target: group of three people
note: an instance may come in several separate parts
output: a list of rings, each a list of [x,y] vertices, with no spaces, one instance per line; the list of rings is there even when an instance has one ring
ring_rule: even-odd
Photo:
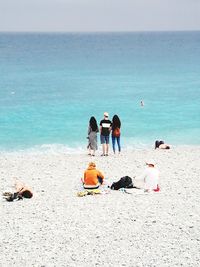
[[[118,148],[119,154],[121,151],[120,139],[121,131],[120,133],[121,126],[121,122],[118,116],[116,115],[113,116],[112,121],[109,120],[109,114],[106,112],[104,112],[104,118],[101,120],[100,124],[100,128],[98,127],[97,122],[94,116],[91,117],[89,122],[88,133],[88,144],[87,148],[89,149],[89,155],[95,156],[95,153],[98,148],[97,143],[97,134],[100,130],[100,140],[102,145],[102,149],[103,151],[102,156],[108,156],[109,146],[109,144],[110,132],[112,136],[112,144],[114,154],[115,152],[115,145],[117,141]]]
[[[132,184],[132,188],[139,188],[137,189],[143,188],[145,192],[149,192],[152,191],[156,192],[160,191],[159,182],[159,172],[157,168],[155,166],[155,162],[152,160],[148,160],[146,163],[147,167],[140,176],[138,176],[134,178],[134,182]],[[101,171],[100,171],[96,169],[96,165],[94,162],[90,162],[87,169],[85,171],[83,181],[82,179],[84,189],[96,189],[100,187],[103,184],[104,180],[104,176]],[[143,183],[137,183],[137,181],[141,181]]]

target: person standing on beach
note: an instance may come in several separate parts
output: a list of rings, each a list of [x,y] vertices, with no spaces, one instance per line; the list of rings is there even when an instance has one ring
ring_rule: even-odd
[[[118,116],[116,115],[114,115],[112,119],[112,144],[114,155],[115,153],[115,144],[117,140],[118,149],[119,153],[119,155],[121,151],[120,138],[121,132],[120,130],[121,126],[121,122]]]
[[[89,149],[89,155],[94,156],[95,156],[95,151],[98,149],[97,144],[97,134],[99,131],[95,117],[92,116],[90,119],[89,123],[88,132],[88,144],[87,148]]]
[[[109,144],[109,138],[111,130],[112,122],[107,118],[109,118],[109,114],[106,112],[104,112],[104,118],[105,119],[101,120],[100,125],[100,136],[103,152],[104,153],[100,156],[108,156]]]

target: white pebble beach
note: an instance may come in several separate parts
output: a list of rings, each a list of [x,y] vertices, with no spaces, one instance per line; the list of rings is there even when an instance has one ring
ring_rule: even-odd
[[[100,157],[100,150],[94,158],[83,153],[69,154],[62,152],[0,152],[0,182],[1,192],[10,191],[14,176],[33,188],[34,195],[32,199],[26,199],[19,201],[7,202],[1,197],[1,207],[0,266],[44,266],[48,267],[55,266],[131,266],[135,267],[144,266],[200,266],[200,260],[200,147],[190,146],[181,146],[166,150],[141,149],[125,151],[120,155],[111,154],[107,157]],[[120,191],[107,191],[103,194],[91,196],[77,197],[77,192],[81,190],[81,178],[90,161],[94,161],[98,169],[102,171],[106,178],[106,184],[108,185],[126,175],[132,177],[141,173],[145,167],[145,162],[149,159],[154,159],[160,172],[160,183],[161,191],[157,193],[145,193],[141,190],[133,189],[131,194],[127,194]]]

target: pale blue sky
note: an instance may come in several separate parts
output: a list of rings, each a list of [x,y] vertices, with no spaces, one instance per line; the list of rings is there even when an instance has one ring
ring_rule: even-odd
[[[177,30],[200,30],[200,0],[0,0],[0,31],[126,31]]]

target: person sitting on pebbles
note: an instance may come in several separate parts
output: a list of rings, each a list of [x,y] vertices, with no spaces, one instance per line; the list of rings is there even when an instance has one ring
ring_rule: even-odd
[[[85,170],[84,174],[83,185],[84,189],[95,189],[99,188],[99,186],[103,183],[104,177],[104,176],[100,171],[96,169],[96,164],[94,162],[90,162],[88,166],[87,170]]]
[[[14,183],[15,191],[14,193],[8,192],[3,193],[4,198],[8,201],[20,200],[24,198],[31,198],[33,197],[33,193],[30,187],[29,187],[22,182],[16,179],[15,180],[15,185]]]
[[[145,192],[151,192],[151,191],[155,192],[159,192],[160,191],[159,182],[159,172],[157,168],[156,169],[154,160],[150,160],[146,162],[147,167],[143,173],[140,176],[136,177],[135,176],[135,181],[137,184],[137,181],[142,181],[143,183],[142,189],[143,187]]]

